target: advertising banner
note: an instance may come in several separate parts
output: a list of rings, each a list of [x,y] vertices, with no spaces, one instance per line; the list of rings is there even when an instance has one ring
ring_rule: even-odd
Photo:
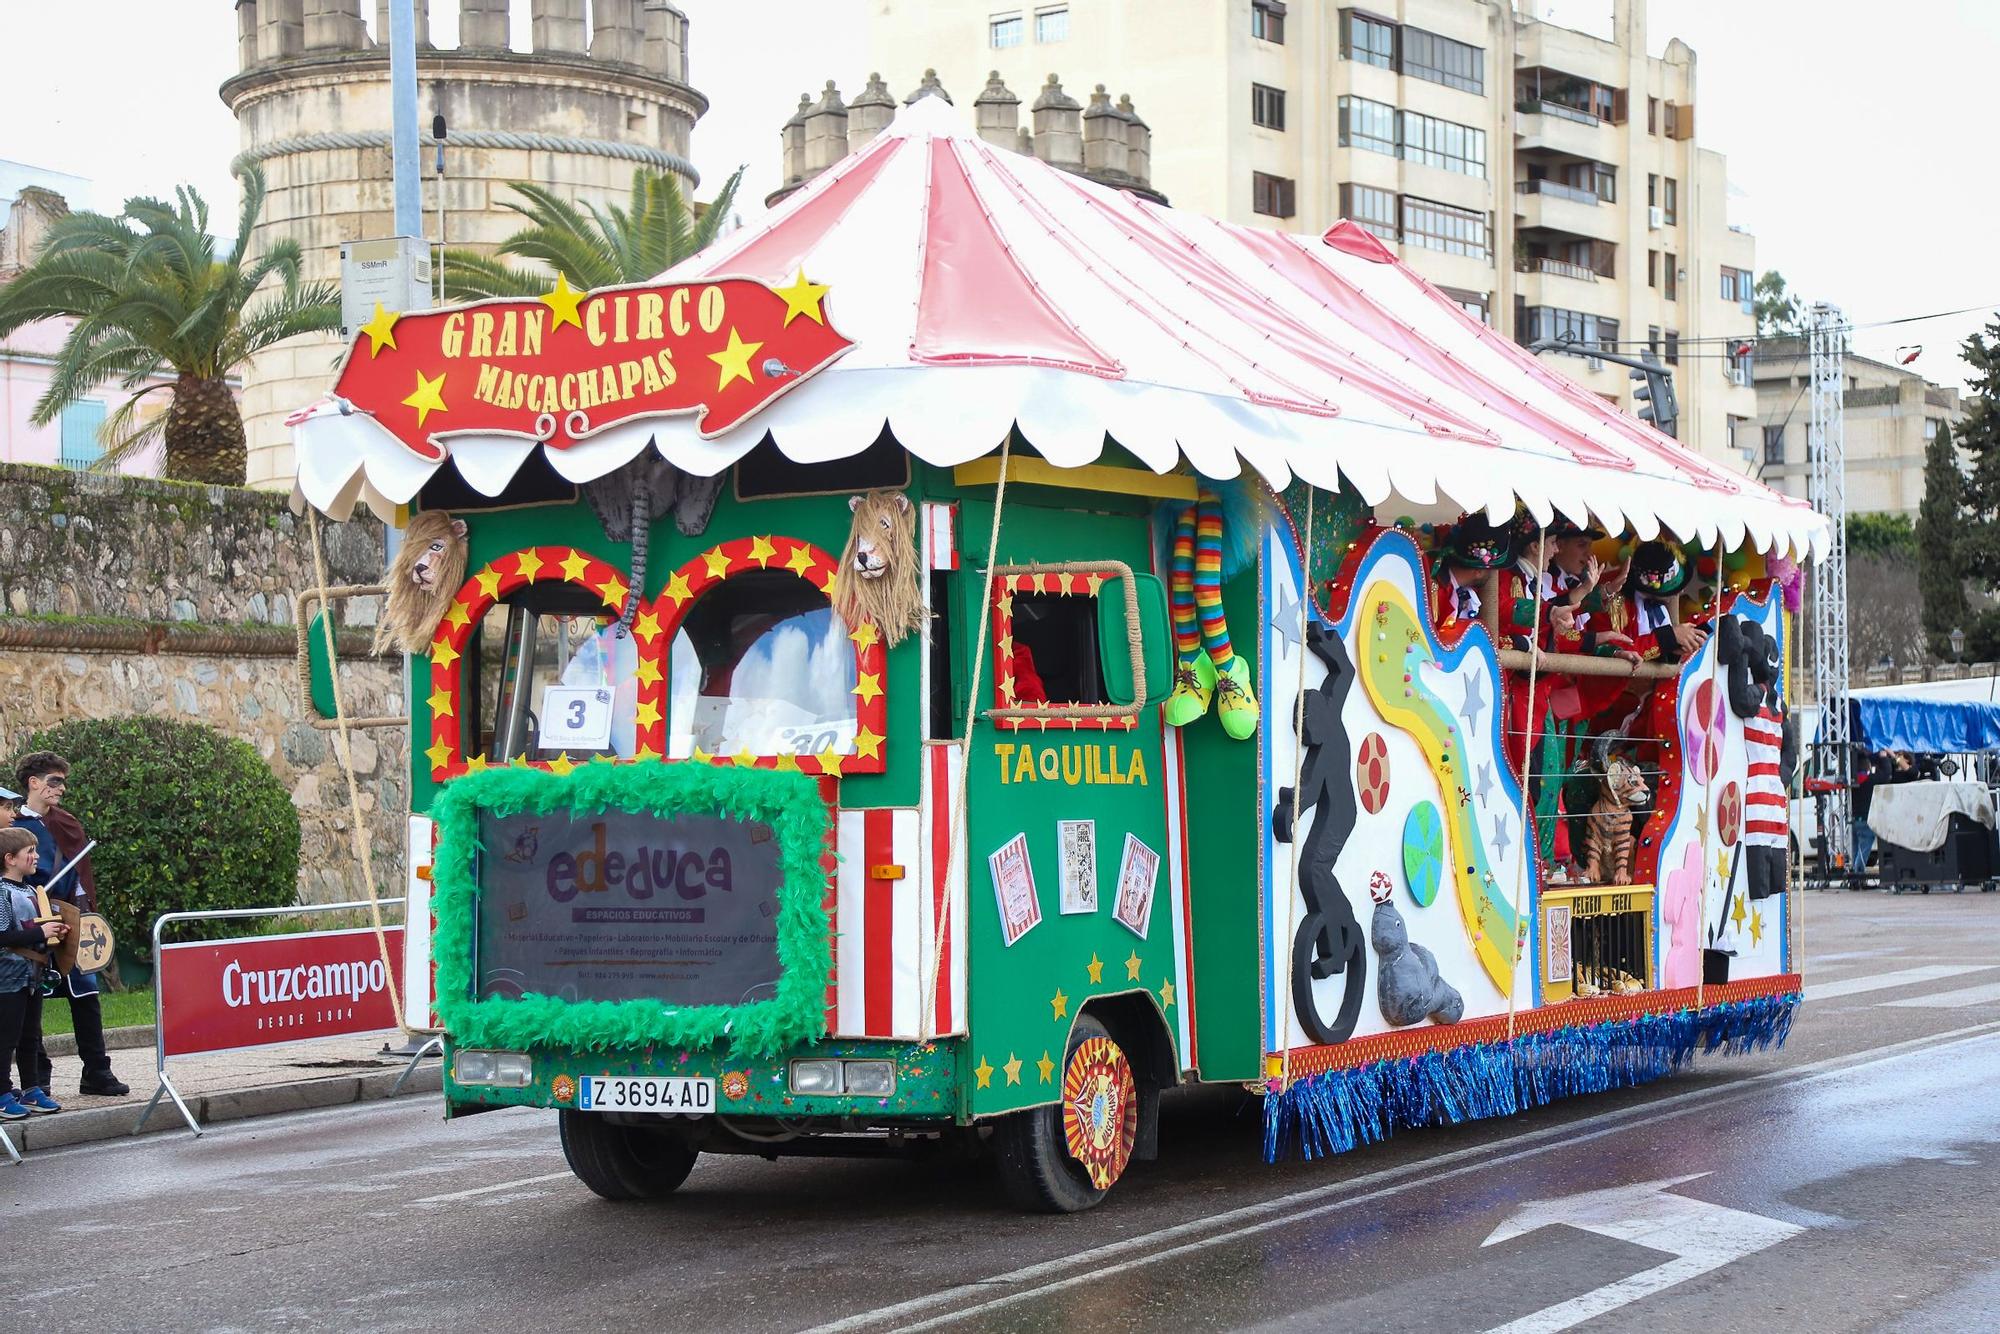
[[[384,967],[383,952],[371,928],[162,945],[156,958],[161,1024],[159,1037],[163,1054],[168,1057],[370,1032],[398,1026],[388,980],[402,986],[403,927],[386,929],[393,975]]]

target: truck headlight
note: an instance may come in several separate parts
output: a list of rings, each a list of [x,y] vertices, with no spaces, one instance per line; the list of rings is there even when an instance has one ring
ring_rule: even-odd
[[[895,1066],[891,1060],[851,1060],[843,1063],[845,1093],[850,1095],[884,1097],[893,1093],[895,1088]]]
[[[533,1073],[531,1057],[525,1053],[467,1049],[454,1053],[453,1072],[454,1080],[461,1085],[488,1085],[508,1087],[528,1087],[532,1082]]]
[[[790,1065],[790,1089],[794,1094],[838,1095],[844,1091],[842,1065],[839,1060],[795,1060]]]

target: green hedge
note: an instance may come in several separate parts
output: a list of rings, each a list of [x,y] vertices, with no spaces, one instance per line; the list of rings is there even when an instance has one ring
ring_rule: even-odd
[[[141,957],[150,957],[152,924],[159,915],[172,911],[289,906],[295,902],[300,855],[300,825],[287,791],[253,747],[204,725],[147,717],[68,722],[31,737],[26,750],[55,750],[72,765],[65,805],[99,843],[92,856],[100,908],[123,947]],[[244,921],[192,924],[174,932],[176,941],[244,934]]]

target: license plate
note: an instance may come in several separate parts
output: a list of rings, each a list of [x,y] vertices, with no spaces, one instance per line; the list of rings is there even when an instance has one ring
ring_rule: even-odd
[[[715,1111],[715,1080],[706,1078],[678,1077],[582,1076],[576,1105],[579,1110],[602,1112],[647,1112],[693,1114],[706,1114]]]

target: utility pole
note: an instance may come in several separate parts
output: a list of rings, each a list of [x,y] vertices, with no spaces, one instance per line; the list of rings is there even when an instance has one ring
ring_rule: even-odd
[[[420,177],[421,169],[418,129],[414,0],[390,0],[390,31],[389,36],[392,92],[392,157],[394,184],[394,226],[397,236],[422,237]]]
[[[1844,358],[1848,334],[1843,312],[1829,303],[1815,302],[1808,311],[1809,395],[1808,451],[1811,506],[1829,521],[1831,539],[1826,553],[1813,569],[1813,676],[1815,700],[1821,710],[1817,775],[1834,783],[1821,823],[1823,871],[1846,863],[1850,850],[1848,784],[1852,763],[1848,709],[1849,664],[1844,433]]]

